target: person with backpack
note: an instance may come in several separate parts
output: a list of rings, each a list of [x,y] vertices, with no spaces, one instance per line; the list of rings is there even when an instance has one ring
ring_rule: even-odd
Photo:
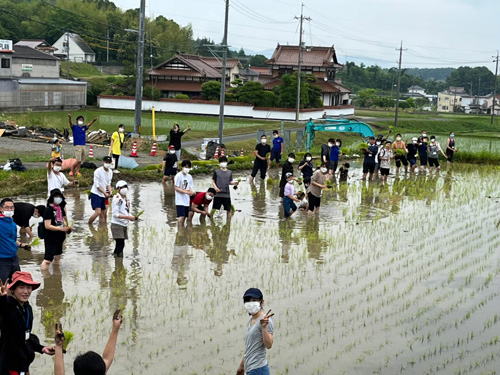
[[[113,173],[120,173],[118,170],[118,164],[125,137],[124,130],[124,124],[120,124],[117,131],[114,132],[111,137],[110,149],[110,153],[115,161]]]
[[[436,140],[435,136],[431,136],[430,140],[430,144],[428,146],[428,154],[429,172],[433,172],[432,171],[435,166],[437,171],[441,170],[440,169],[440,166],[438,158],[439,154],[437,153],[440,152],[447,160],[447,156],[442,149],[440,145]]]
[[[381,178],[382,182],[386,182],[388,176],[390,172],[390,160],[395,157],[393,155],[393,151],[391,148],[391,141],[387,140],[383,149],[380,150],[379,153],[378,157],[380,162],[380,170]]]

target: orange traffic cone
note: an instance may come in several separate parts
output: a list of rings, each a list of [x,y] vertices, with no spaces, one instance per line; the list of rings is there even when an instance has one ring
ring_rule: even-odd
[[[89,152],[89,158],[93,158],[94,156],[93,149],[93,145],[90,145]]]
[[[223,157],[225,156],[225,152],[224,148],[221,147],[221,152],[220,156]]]
[[[156,156],[156,147],[157,149],[156,141],[154,141],[151,151],[150,156]]]
[[[133,157],[138,157],[137,148],[137,141],[135,140],[134,139],[133,146],[130,156]]]
[[[240,157],[244,156],[244,151],[242,148],[240,152]]]
[[[214,157],[212,158],[217,159],[219,158],[219,147],[218,145],[215,151],[214,156]]]

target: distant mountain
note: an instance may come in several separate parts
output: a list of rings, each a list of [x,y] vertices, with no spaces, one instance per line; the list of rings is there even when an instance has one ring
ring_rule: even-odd
[[[438,81],[445,81],[456,68],[446,67],[448,68],[410,68],[406,69],[406,74],[417,77],[421,78],[425,81],[433,80]]]
[[[260,54],[266,56],[267,58],[271,58],[272,54],[274,53],[275,49],[269,49],[261,51],[254,51],[249,49],[245,49],[245,53],[248,55],[255,55]]]

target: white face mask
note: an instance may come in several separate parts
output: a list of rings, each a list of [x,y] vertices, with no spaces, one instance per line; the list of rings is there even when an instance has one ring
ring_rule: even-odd
[[[59,205],[62,203],[63,199],[60,197],[55,197],[53,200],[54,204]]]
[[[426,137],[426,133],[422,133],[422,137]]]
[[[328,143],[328,147],[333,147],[333,144],[332,143]]]
[[[3,215],[8,218],[12,218],[14,215],[14,210],[10,211],[5,211],[7,210],[3,211]]]
[[[184,174],[188,174],[190,172],[190,168],[184,167],[182,170]]]
[[[122,196],[126,196],[128,192],[128,188],[124,187],[126,188],[122,188],[120,189],[120,193]]]
[[[296,160],[293,158],[288,158],[288,162],[291,163],[292,163]]]
[[[264,144],[268,143],[267,142],[267,139],[261,139],[261,143]]]
[[[322,173],[327,173],[328,169],[326,168],[322,168],[320,169]]]
[[[338,143],[337,141],[336,146],[339,147],[340,145],[339,141]]]
[[[206,200],[211,201],[213,198],[214,197],[208,194],[206,194],[205,197]]]
[[[57,172],[61,171],[62,167],[63,166],[54,166],[53,169],[56,173]]]
[[[418,142],[417,141],[413,141],[413,144],[417,144]]]
[[[122,132],[123,134],[124,130],[123,128],[119,128],[118,130],[121,134]]]
[[[249,314],[253,315],[257,313],[261,310],[260,302],[258,302],[254,301],[256,302],[248,302],[244,303],[244,306],[246,310]]]
[[[377,145],[381,145],[381,142],[377,141],[379,142],[376,142]]]
[[[277,133],[275,136],[274,134],[274,138],[278,138],[278,137]]]
[[[109,169],[111,169],[112,168],[112,164],[110,163],[104,163],[104,168]]]
[[[306,161],[311,161],[312,159],[312,157],[306,157]]]
[[[78,123],[78,125],[83,125],[83,121],[79,120]]]
[[[437,140],[433,139],[432,138],[431,143],[435,143],[436,141]]]
[[[221,162],[220,165],[221,168],[226,168],[227,166],[227,162]]]
[[[396,139],[397,141],[401,141],[401,137],[397,137]]]
[[[288,180],[287,183],[289,184],[293,184],[293,180]]]
[[[170,155],[171,154],[175,154],[175,150],[169,150]]]

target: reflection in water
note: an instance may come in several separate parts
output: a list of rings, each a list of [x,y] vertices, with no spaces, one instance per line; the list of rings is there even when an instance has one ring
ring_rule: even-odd
[[[62,275],[59,264],[53,263],[53,273],[51,274],[49,270],[42,270],[43,282],[43,290],[41,287],[37,294],[36,301],[36,305],[42,309],[41,321],[45,328],[46,337],[52,337],[55,323],[61,320],[65,316],[69,303],[65,301],[65,296],[62,281]]]
[[[167,219],[166,221],[169,226],[174,227],[177,225],[176,209],[175,202],[175,193],[174,186],[173,185],[169,186],[164,186],[162,190],[161,200],[162,202],[162,211],[166,213]]]
[[[282,245],[282,249],[281,258],[283,263],[288,263],[289,261],[291,245],[292,245],[292,236],[296,221],[294,220],[280,220],[278,228],[280,240]]]
[[[323,263],[324,259],[322,253],[326,246],[326,240],[321,238],[319,233],[320,221],[317,216],[310,216],[304,226],[304,229],[309,257],[317,260],[317,263]]]
[[[211,227],[212,239],[212,244],[207,248],[206,252],[209,258],[216,266],[214,273],[215,276],[221,276],[223,273],[223,264],[228,263],[230,255],[235,255],[234,250],[228,251],[228,244],[230,233],[230,221],[224,225],[220,227],[212,221]]]
[[[176,274],[176,281],[179,287],[183,289],[187,287],[188,282],[187,273],[189,270],[189,264],[192,257],[192,253],[189,244],[188,236],[189,236],[190,229],[183,226],[178,226],[178,230],[176,235],[172,260],[172,269]]]
[[[110,278],[109,283],[110,292],[109,295],[109,310],[111,314],[118,308],[122,310],[126,307],[127,303],[128,295],[127,276],[127,270],[123,264],[123,258],[117,258],[114,258],[115,266]]]
[[[253,208],[254,212],[253,215],[257,217],[265,217],[267,212],[266,207],[266,198],[265,181],[260,179],[259,186],[258,190],[255,183],[250,184],[251,187]],[[276,185],[278,184],[273,184]]]

